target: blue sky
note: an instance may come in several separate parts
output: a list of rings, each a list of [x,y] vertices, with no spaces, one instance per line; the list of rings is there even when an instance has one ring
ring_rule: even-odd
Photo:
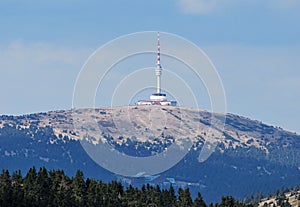
[[[146,1],[136,0],[85,1],[69,0],[38,1],[34,0],[23,1],[11,0],[2,0],[0,4],[0,83],[1,91],[0,114],[18,114],[61,109],[68,109],[72,107],[72,94],[76,78],[82,66],[91,53],[106,42],[125,34],[143,31],[162,31],[177,34],[193,42],[203,49],[215,65],[222,79],[226,94],[228,112],[242,115],[293,131],[300,132],[300,60],[299,56],[300,52],[300,2],[296,0],[168,0],[161,1],[157,0]]]

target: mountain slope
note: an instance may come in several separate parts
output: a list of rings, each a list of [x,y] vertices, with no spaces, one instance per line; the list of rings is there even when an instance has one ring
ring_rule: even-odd
[[[290,190],[286,192],[276,193],[276,195],[267,197],[262,199],[259,203],[258,205],[259,207],[268,206],[284,206],[299,207],[300,205],[300,190]]]
[[[221,114],[215,114],[205,111],[181,107],[139,106],[128,106],[124,107],[66,110],[20,116],[0,116],[0,168],[15,170],[19,169],[26,170],[33,165],[57,169],[63,169],[70,174],[74,174],[77,168],[83,170],[87,176],[108,181],[114,179],[118,179],[125,183],[139,185],[146,182],[168,187],[170,185],[182,187],[187,186],[191,188],[193,192],[201,191],[207,201],[214,201],[222,195],[232,195],[240,198],[258,192],[271,192],[283,186],[293,186],[299,183],[300,177],[300,136],[277,127],[269,126],[257,121],[227,113],[224,131],[222,131],[222,124],[216,125],[211,123],[213,117],[220,122],[225,121],[225,116]],[[171,169],[153,176],[143,175],[137,178],[126,177],[113,174],[96,164],[87,154],[80,143],[89,133],[89,141],[94,145],[101,143],[107,143],[119,151],[131,156],[144,157],[158,154],[165,151],[174,143],[179,146],[183,146],[184,140],[191,140],[193,145],[186,156]],[[213,153],[203,162],[199,162],[199,154],[207,142]]]

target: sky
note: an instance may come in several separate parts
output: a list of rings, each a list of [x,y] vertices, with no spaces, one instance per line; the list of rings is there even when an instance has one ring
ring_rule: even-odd
[[[296,0],[162,0],[129,0],[125,1],[117,0],[102,1],[62,0],[41,1],[35,0],[1,0],[0,5],[0,86],[1,90],[0,107],[0,114],[10,114],[15,115],[71,108],[73,91],[76,79],[82,67],[90,55],[102,45],[120,36],[136,32],[149,31],[160,31],[178,35],[194,43],[204,51],[214,64],[223,83],[227,102],[227,111],[254,119],[295,132],[300,133],[300,60],[299,56],[300,52],[300,1]]]

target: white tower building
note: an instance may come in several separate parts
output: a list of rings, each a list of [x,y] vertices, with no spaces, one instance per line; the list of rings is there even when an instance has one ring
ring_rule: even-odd
[[[156,80],[156,93],[151,94],[150,96],[150,100],[139,100],[137,104],[138,105],[167,105],[176,106],[177,104],[177,102],[173,100],[167,100],[166,95],[167,94],[162,93],[161,90],[161,83],[162,67],[160,61],[160,35],[159,31],[157,35],[158,40],[157,45],[157,65],[155,70]]]

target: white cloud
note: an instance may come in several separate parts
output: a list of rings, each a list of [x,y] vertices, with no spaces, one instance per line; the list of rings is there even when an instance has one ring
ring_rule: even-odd
[[[206,14],[211,12],[215,10],[217,6],[217,2],[214,0],[179,0],[178,3],[179,8],[185,13],[194,14]]]

